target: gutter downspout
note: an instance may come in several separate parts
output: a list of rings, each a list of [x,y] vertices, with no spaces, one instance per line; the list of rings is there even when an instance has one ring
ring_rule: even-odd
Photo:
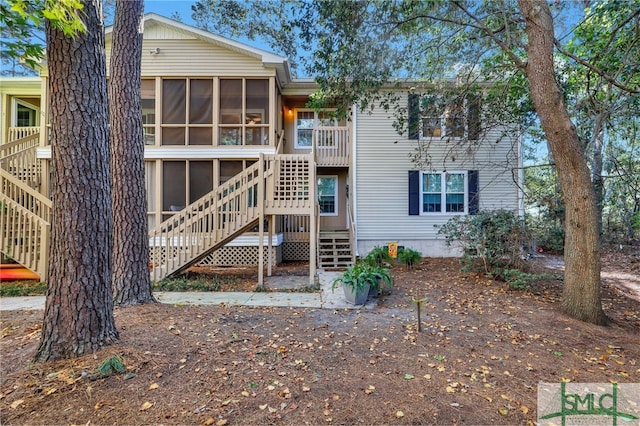
[[[354,243],[355,249],[355,254],[356,258],[359,257],[358,246],[358,233],[357,220],[358,216],[357,203],[357,159],[356,155],[357,133],[356,126],[357,128],[357,107],[354,103],[352,107],[352,151],[351,155],[352,161],[352,173],[351,186],[350,190],[351,194],[353,218],[355,230],[355,239]]]

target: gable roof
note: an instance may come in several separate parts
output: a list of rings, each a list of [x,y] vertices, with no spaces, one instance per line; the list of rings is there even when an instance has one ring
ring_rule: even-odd
[[[192,38],[198,39],[216,46],[224,48],[250,57],[262,61],[264,67],[275,67],[279,81],[283,86],[292,80],[289,63],[287,58],[213,33],[183,23],[154,13],[149,13],[144,15],[143,22],[144,28],[151,28],[155,26],[166,27]],[[112,36],[113,25],[105,28],[105,39],[110,40]]]

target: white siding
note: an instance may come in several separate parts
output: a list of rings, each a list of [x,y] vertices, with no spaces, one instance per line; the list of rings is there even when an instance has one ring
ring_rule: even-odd
[[[457,254],[445,249],[434,225],[444,224],[451,215],[438,215],[408,216],[408,171],[417,169],[409,155],[414,154],[418,142],[406,139],[407,135],[399,135],[392,126],[393,116],[377,107],[372,114],[359,112],[356,121],[356,188],[357,230],[359,254],[364,255],[373,246],[396,240],[402,245],[419,250],[424,254],[435,255],[452,255]],[[449,170],[479,170],[480,210],[502,209],[518,210],[518,190],[513,176],[518,176],[514,147],[509,139],[496,143],[499,134],[495,133],[469,151],[466,147],[454,148],[452,143],[433,142],[428,151],[431,161],[430,169],[438,171]],[[447,151],[448,159],[444,160]]]

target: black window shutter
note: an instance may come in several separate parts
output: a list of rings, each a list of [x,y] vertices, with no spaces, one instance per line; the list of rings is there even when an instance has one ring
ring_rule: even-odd
[[[419,95],[415,94],[409,94],[408,101],[408,138],[414,140],[419,139],[420,107],[420,99]]]
[[[476,215],[479,211],[479,172],[476,170],[468,170],[468,211],[470,215]]]
[[[409,203],[409,215],[420,215],[420,171],[416,170],[409,170],[408,175],[408,185],[409,191],[408,195]]]
[[[478,140],[480,136],[481,130],[480,110],[481,112],[480,98],[477,96],[471,96],[468,100],[468,140]]]

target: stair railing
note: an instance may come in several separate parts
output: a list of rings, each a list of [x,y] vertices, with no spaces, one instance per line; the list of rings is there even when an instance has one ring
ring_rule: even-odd
[[[39,133],[33,134],[5,144],[0,145],[0,167],[30,186],[36,188],[39,186],[41,173],[40,166],[36,153],[36,149],[39,144]]]
[[[264,179],[264,175],[260,176],[260,162],[257,162],[159,225],[149,233],[151,261],[150,267],[153,281],[159,280],[192,264],[208,254],[213,250],[222,246],[255,224],[259,216],[257,209],[259,179]]]

